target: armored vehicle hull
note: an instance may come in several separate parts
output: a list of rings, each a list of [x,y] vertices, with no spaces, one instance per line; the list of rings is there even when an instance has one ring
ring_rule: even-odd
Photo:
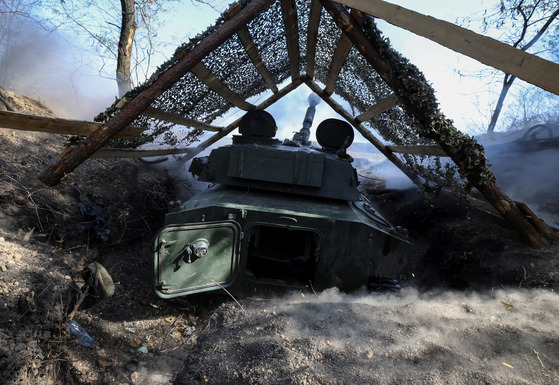
[[[312,285],[317,290],[336,286],[348,291],[369,284],[371,277],[397,277],[399,261],[395,260],[392,252],[405,238],[364,201],[351,202],[327,199],[319,200],[301,196],[225,187],[220,186],[208,190],[175,208],[166,216],[165,225],[156,238],[155,247],[155,287],[158,295],[166,298],[215,290],[228,287],[234,291],[244,291],[254,285],[264,284],[293,285]],[[207,252],[199,258],[191,251],[200,240],[206,241]]]

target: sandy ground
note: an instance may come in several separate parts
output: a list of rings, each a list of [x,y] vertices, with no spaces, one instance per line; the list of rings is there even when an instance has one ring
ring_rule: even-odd
[[[52,189],[37,182],[36,175],[53,162],[63,149],[64,137],[0,129],[0,377],[0,384],[304,384],[559,384],[559,351],[558,310],[559,255],[557,243],[547,250],[534,250],[524,245],[502,219],[483,204],[466,209],[449,195],[427,203],[413,191],[386,190],[383,186],[364,183],[363,188],[381,212],[395,224],[409,228],[412,242],[406,254],[409,277],[400,293],[339,293],[335,288],[316,294],[310,287],[304,291],[267,294],[233,300],[225,294],[192,296],[174,302],[157,299],[152,290],[152,237],[161,224],[168,200],[181,199],[189,186],[167,177],[163,171],[137,161],[89,160]],[[82,273],[92,261],[103,264],[115,283],[115,294],[90,308],[76,307],[84,284]],[[94,347],[84,347],[67,329],[72,317],[95,339]],[[13,101],[23,113],[49,114],[45,107],[14,95]],[[556,205],[544,205],[553,224],[559,223]],[[132,193],[122,201],[133,184]]]
[[[223,305],[214,315],[215,323],[191,353],[183,371],[177,379],[176,384],[466,384],[559,384],[559,339],[556,320],[559,315],[559,297],[551,290],[497,290],[483,293],[444,291],[418,293],[415,289],[405,289],[399,295],[366,293],[349,295],[341,294],[334,288],[317,295],[297,293],[271,299],[253,298]]]

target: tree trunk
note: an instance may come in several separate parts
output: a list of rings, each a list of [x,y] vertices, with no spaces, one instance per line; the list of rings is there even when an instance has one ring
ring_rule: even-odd
[[[505,74],[505,76],[502,89],[500,94],[488,128],[487,132],[490,133],[494,132],[495,127],[498,119],[500,115],[506,96],[512,85],[516,77],[509,74]]]
[[[118,87],[119,97],[121,97],[131,89],[131,56],[135,33],[137,26],[135,19],[135,11],[134,0],[121,0],[122,16],[121,31],[118,46],[118,54],[117,61],[116,78]]]

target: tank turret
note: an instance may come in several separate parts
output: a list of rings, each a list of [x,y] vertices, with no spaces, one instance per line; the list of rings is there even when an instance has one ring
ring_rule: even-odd
[[[347,200],[359,200],[357,173],[346,157],[338,155],[350,145],[353,138],[353,131],[350,125],[340,120],[329,119],[319,125],[317,132],[317,138],[323,149],[315,149],[310,146],[304,123],[303,129],[294,135],[294,139],[281,142],[264,134],[275,132],[275,122],[270,114],[264,111],[253,110],[247,113],[240,122],[240,136],[233,136],[233,144],[213,150],[209,156],[194,159],[189,170],[202,181],[230,186],[244,187],[317,197]],[[257,131],[254,127],[260,127],[262,131]]]
[[[233,135],[232,144],[214,149],[209,156],[194,158],[189,169],[201,181],[210,182],[212,187],[186,202],[174,205],[155,241],[155,290],[158,295],[165,298],[225,288],[240,291],[256,284],[306,285],[310,282],[317,289],[336,286],[349,290],[368,284],[373,278],[398,276],[390,252],[396,245],[407,240],[406,232],[389,224],[358,191],[358,174],[352,166],[352,159],[347,150],[354,138],[353,129],[346,121],[328,118],[317,126],[316,136],[319,147],[312,146],[309,137],[319,97],[312,94],[301,130],[283,142],[274,138],[277,129],[275,120],[267,111],[249,110],[239,123],[239,135]]]

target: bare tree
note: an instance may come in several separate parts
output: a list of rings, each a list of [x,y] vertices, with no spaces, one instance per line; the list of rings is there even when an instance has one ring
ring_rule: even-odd
[[[170,7],[172,3],[180,0],[167,1],[161,0],[120,0],[120,4],[113,1],[101,1],[63,0],[52,7],[52,12],[66,28],[78,33],[92,42],[98,53],[102,63],[98,72],[103,73],[109,63],[111,68],[116,63],[116,78],[120,97],[132,88],[134,83],[138,83],[147,77],[151,70],[151,59],[161,42],[157,42],[157,28],[156,23],[158,15]]]
[[[486,33],[489,28],[496,28],[506,31],[504,35],[505,40],[523,51],[527,51],[535,45],[544,35],[556,21],[559,15],[559,2],[556,0],[501,0],[500,5],[496,12],[492,13],[487,13],[483,21]],[[503,107],[505,99],[516,77],[505,72],[501,90],[487,129],[489,133],[493,132],[497,123]]]
[[[555,95],[533,86],[520,87],[512,96],[513,98],[507,111],[501,117],[507,122],[507,126],[518,128],[526,128],[538,124],[554,123],[555,124],[559,123],[559,98]]]
[[[118,87],[119,95],[121,97],[132,88],[131,79],[131,66],[132,48],[135,36],[135,32],[138,27],[135,17],[135,7],[134,0],[121,0],[122,16],[122,21],[120,31],[120,38],[118,44],[118,49],[116,75],[116,79]]]

